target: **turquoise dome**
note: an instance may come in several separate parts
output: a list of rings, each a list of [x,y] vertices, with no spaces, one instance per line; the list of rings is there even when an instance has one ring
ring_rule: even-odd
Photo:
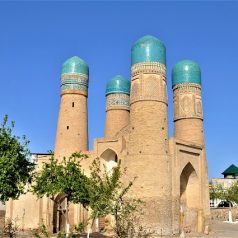
[[[119,93],[130,94],[130,81],[126,79],[122,76],[121,75],[117,75],[110,80],[109,80],[106,86],[106,95],[114,93]]]
[[[173,67],[172,72],[172,85],[174,86],[178,84],[191,83],[193,83],[201,85],[201,71],[199,65],[195,62],[188,60],[184,60],[179,62]]]
[[[64,62],[62,66],[62,70],[61,72],[62,74],[66,74],[77,73],[84,74],[88,75],[89,71],[89,69],[87,63],[83,60],[77,56],[73,56]]]
[[[143,37],[136,41],[132,47],[131,53],[131,64],[133,65],[142,62],[158,62],[162,64],[166,65],[166,50],[165,46],[160,40],[153,36],[147,35]]]

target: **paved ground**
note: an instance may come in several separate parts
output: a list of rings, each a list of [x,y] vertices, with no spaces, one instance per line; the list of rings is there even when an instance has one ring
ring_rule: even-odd
[[[238,238],[238,224],[233,224],[225,223],[221,221],[213,221],[212,224],[212,230],[209,235],[190,234],[185,234],[185,237],[190,237],[190,238],[194,237],[209,238]]]
[[[228,238],[238,238],[238,223],[236,224],[230,224],[219,221],[213,221],[212,226],[212,232],[208,235],[197,234],[193,233],[189,233],[185,234],[185,238]],[[96,233],[93,234],[91,234],[90,237],[95,238],[110,238]],[[35,237],[25,233],[26,234],[18,235],[17,234],[17,238],[30,238]],[[87,236],[85,235],[81,235],[77,238],[84,238]],[[178,237],[174,236],[170,238],[176,238]],[[2,237],[1,234],[0,237]]]

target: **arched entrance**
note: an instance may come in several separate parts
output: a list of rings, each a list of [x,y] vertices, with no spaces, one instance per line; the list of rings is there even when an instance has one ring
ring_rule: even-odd
[[[106,166],[107,171],[110,175],[112,173],[112,169],[117,166],[118,161],[118,157],[116,153],[116,152],[111,149],[106,149],[101,155],[100,157],[103,159]],[[112,230],[112,224],[113,220],[112,216],[109,215],[105,217],[107,218],[99,216],[101,217],[98,218],[98,230],[101,231],[105,229],[108,230],[106,231]],[[106,223],[105,221],[106,219]]]
[[[59,231],[65,230],[66,222],[65,211],[66,213],[66,200],[64,195],[62,194],[61,194],[56,197],[56,198],[53,209],[53,233],[57,233]]]
[[[191,163],[188,163],[184,168],[180,176],[180,203],[181,221],[180,228],[185,230],[192,231],[197,231],[198,216],[199,202],[199,183],[197,174]]]
[[[118,158],[117,154],[112,149],[108,149],[106,150],[102,153],[100,157],[107,163],[105,163],[106,165],[107,170],[110,174],[110,170],[111,171],[113,167],[117,166]]]

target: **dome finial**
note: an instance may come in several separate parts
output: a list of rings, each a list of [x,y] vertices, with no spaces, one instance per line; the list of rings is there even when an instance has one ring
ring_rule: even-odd
[[[64,74],[77,74],[77,73],[89,75],[89,71],[87,63],[79,57],[77,56],[73,56],[64,62],[62,66],[62,70],[61,73]]]
[[[172,85],[173,87],[178,84],[191,83],[197,84],[201,85],[201,71],[199,66],[196,62],[189,60],[184,60],[180,61],[173,67],[172,72]]]
[[[131,64],[133,65],[138,63],[147,62],[158,62],[162,64],[166,65],[166,49],[164,45],[159,39],[155,37],[150,35],[146,35],[135,42],[132,47]]]
[[[117,93],[130,94],[130,81],[126,79],[122,76],[120,75],[116,75],[116,76],[112,78],[112,79],[108,81],[106,88],[106,97],[109,94]]]

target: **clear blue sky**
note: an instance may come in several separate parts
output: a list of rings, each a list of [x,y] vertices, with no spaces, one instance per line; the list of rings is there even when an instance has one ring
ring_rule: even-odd
[[[62,63],[71,56],[78,55],[89,64],[90,72],[90,79],[88,105],[89,111],[89,134],[90,146],[92,150],[93,138],[103,137],[105,113],[105,83],[116,74],[120,74],[130,79],[130,50],[133,42],[142,36],[148,34],[154,35],[165,43],[167,50],[167,77],[169,96],[169,118],[170,136],[173,136],[173,113],[171,79],[171,68],[178,60],[189,59],[197,61],[202,69],[203,103],[207,156],[209,167],[209,177],[218,177],[232,162],[238,166],[238,157],[237,153],[238,145],[238,53],[238,2],[145,2],[55,2],[17,2],[0,2],[0,80],[1,84],[0,103],[0,119],[5,114],[9,115],[10,119],[16,122],[15,133],[19,135],[25,134],[31,142],[30,146],[31,152],[45,152],[54,148],[54,144],[60,97],[60,72]]]

